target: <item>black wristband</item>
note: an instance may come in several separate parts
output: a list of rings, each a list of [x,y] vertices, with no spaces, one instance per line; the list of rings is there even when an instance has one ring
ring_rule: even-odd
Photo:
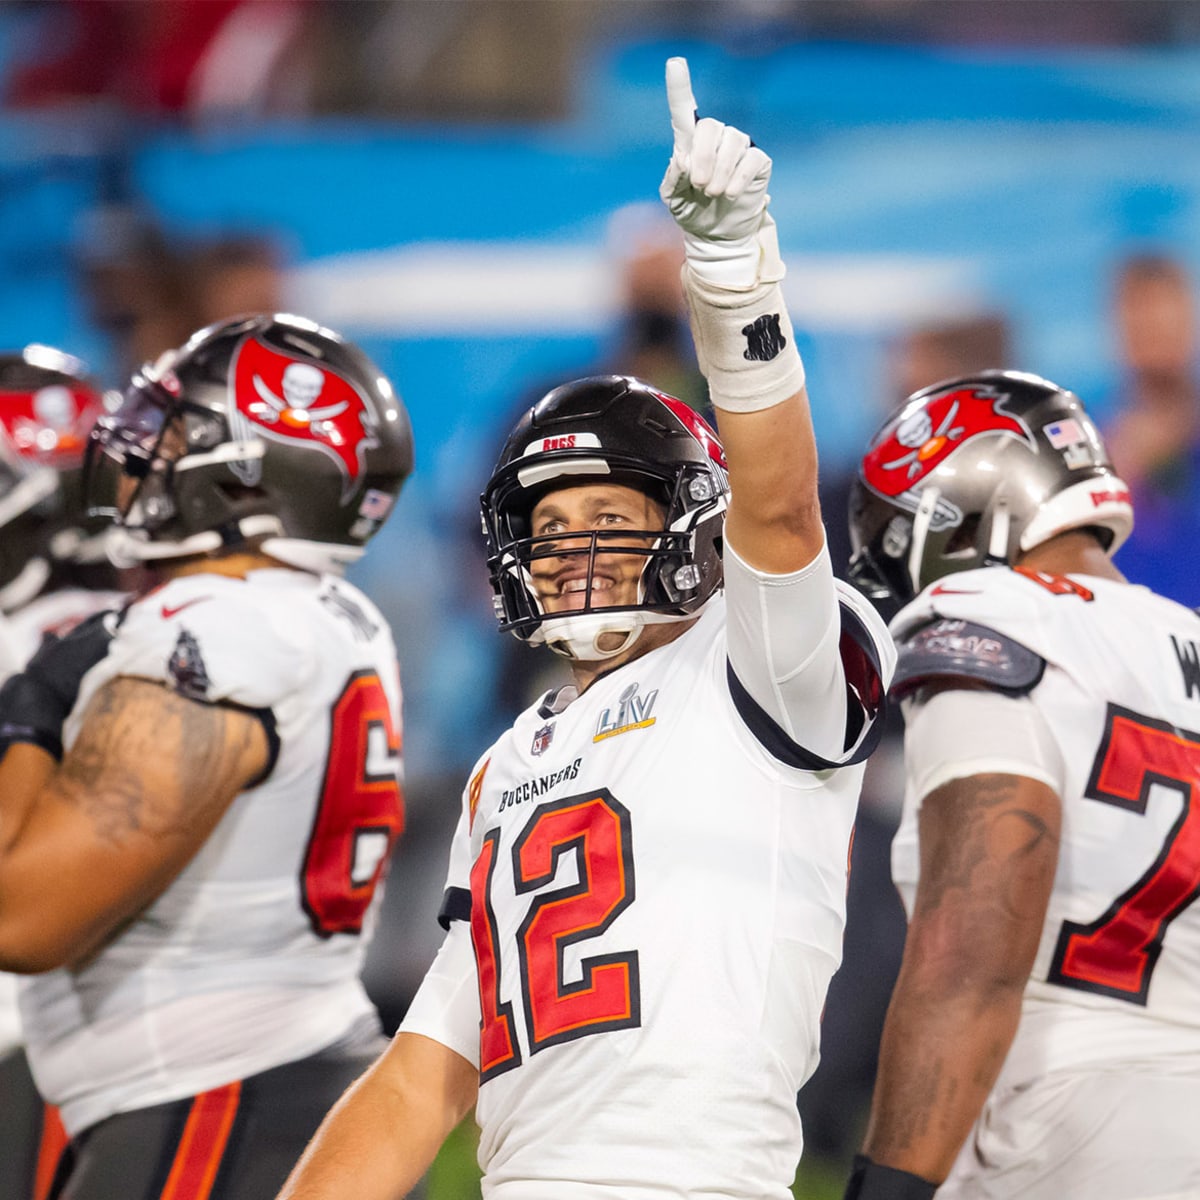
[[[879,1164],[862,1155],[858,1155],[854,1158],[852,1171],[844,1193],[844,1200],[932,1200],[939,1185],[911,1173]]]
[[[8,679],[0,690],[0,752],[15,743],[26,743],[39,746],[61,762],[63,752],[60,730],[67,715],[59,698],[37,680],[22,673]]]

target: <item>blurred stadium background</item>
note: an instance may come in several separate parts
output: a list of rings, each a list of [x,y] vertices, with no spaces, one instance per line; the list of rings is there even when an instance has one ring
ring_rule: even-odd
[[[419,468],[357,577],[393,621],[405,668],[409,833],[399,852],[369,979],[390,1025],[398,1019],[439,938],[433,915],[462,780],[470,763],[511,717],[510,659],[493,632],[473,505],[513,409],[547,383],[612,360],[627,312],[621,272],[642,219],[630,206],[653,200],[670,146],[661,72],[668,54],[687,55],[702,109],[749,130],[776,160],[772,202],[790,272],[785,286],[806,361],[830,494],[883,409],[901,395],[899,349],[938,329],[991,330],[1010,362],[1073,386],[1103,419],[1115,412],[1124,375],[1111,312],[1115,271],[1131,255],[1153,253],[1200,272],[1200,6],[1190,0],[8,0],[0,6],[0,322],[5,347],[45,341],[87,358],[105,384],[207,320],[272,303],[324,322],[363,344],[395,381],[414,418]],[[898,796],[885,754],[865,804],[877,833],[862,838],[847,960],[826,1014],[828,1060],[805,1101],[812,1154],[796,1195],[829,1196],[859,1133],[877,1029],[903,934],[886,882],[886,840]],[[428,1185],[431,1197],[465,1200],[475,1188],[469,1167],[446,1161]]]

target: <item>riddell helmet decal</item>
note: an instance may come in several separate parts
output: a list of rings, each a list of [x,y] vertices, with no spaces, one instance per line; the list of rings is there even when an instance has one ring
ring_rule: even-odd
[[[902,416],[889,432],[862,460],[862,477],[869,488],[915,512],[921,498],[916,486],[957,449],[980,436],[1013,437],[1025,442],[1032,450],[1037,446],[1026,423],[1002,411],[1006,393],[988,386],[956,387],[922,400],[911,413]],[[932,529],[962,520],[958,508],[942,501],[934,511]]]
[[[346,478],[344,497],[362,472],[364,451],[378,443],[374,435],[376,418],[359,392],[337,373],[315,363],[297,359],[250,338],[238,348],[230,368],[236,408],[230,415],[231,429],[237,437],[260,435],[279,442],[306,443],[338,462]],[[259,466],[256,461],[237,464],[243,470]]]
[[[56,466],[82,457],[92,425],[103,410],[96,397],[87,391],[61,384],[54,384],[32,391],[0,392],[0,435],[20,459]]]
[[[656,391],[652,393],[670,410],[705,449],[710,459],[723,470],[727,470],[727,463],[723,448],[715,432],[701,416],[687,404],[671,396]]]

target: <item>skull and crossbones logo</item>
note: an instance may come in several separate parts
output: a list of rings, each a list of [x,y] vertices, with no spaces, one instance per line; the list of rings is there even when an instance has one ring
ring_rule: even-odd
[[[929,413],[922,409],[901,421],[895,432],[895,440],[909,452],[899,458],[882,464],[884,469],[892,471],[907,466],[907,475],[910,480],[921,472],[923,463],[941,450],[947,441],[954,441],[962,437],[966,427],[954,424],[960,406],[958,400],[954,400],[935,431]]]
[[[344,400],[331,404],[314,407],[325,385],[325,375],[321,369],[311,364],[292,362],[284,369],[281,380],[282,398],[274,393],[258,374],[254,374],[252,382],[260,400],[251,404],[250,409],[255,417],[267,424],[279,423],[294,428],[319,428],[321,423],[332,419],[347,410],[348,402]]]

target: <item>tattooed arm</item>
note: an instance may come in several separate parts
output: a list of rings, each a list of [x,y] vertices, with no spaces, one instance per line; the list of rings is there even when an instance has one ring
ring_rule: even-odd
[[[139,913],[163,891],[200,848],[236,795],[267,767],[269,750],[265,730],[257,717],[235,708],[192,702],[152,681],[123,677],[106,684],[89,703],[78,739],[59,765],[35,746],[14,746],[0,762],[0,969],[31,973],[74,963],[98,949],[119,927]]]
[[[920,878],[900,972],[886,1018],[865,1153],[874,1162],[940,1183],[946,1176],[997,1077],[1017,1029],[1023,992],[1036,954],[1057,862],[1060,821],[1060,798],[1046,783],[1018,775],[984,774],[949,781],[925,796],[920,815]]]

